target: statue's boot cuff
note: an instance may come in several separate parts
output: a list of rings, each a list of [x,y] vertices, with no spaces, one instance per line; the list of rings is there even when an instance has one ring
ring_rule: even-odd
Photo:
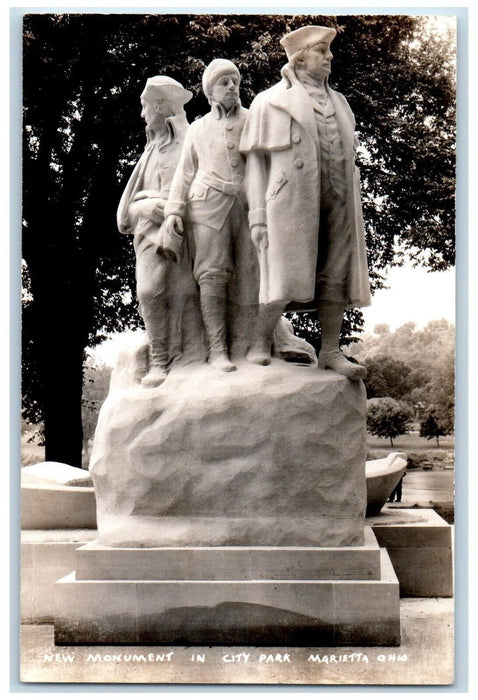
[[[259,365],[269,365],[271,362],[271,343],[264,339],[262,339],[257,341],[252,345],[247,354],[246,358],[248,362]]]
[[[226,300],[225,295],[215,297],[204,295],[201,289],[201,309],[209,346],[209,351],[208,364],[215,369],[227,372],[236,370],[235,365],[230,362],[227,351],[226,332]]]
[[[354,381],[366,378],[367,370],[365,366],[351,362],[345,357],[341,351],[337,350],[338,351],[322,352],[320,353],[318,359],[318,367],[324,369],[333,369],[338,373]]]
[[[166,368],[162,364],[158,364],[152,363],[148,372],[141,380],[141,385],[146,388],[152,388],[156,387],[160,385],[164,382],[167,377],[167,372]]]
[[[236,370],[236,366],[232,363],[230,361],[226,353],[224,352],[219,352],[211,351],[209,356],[208,363],[213,369],[218,369],[225,372],[230,372]]]
[[[269,365],[271,361],[273,337],[274,331],[281,317],[284,308],[282,304],[275,303],[271,304],[261,305],[256,324],[255,335],[255,339],[247,355],[246,359],[251,363],[261,365]]]

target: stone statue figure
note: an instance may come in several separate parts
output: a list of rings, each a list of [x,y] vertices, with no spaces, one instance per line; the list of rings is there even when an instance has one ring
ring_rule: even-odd
[[[136,263],[137,295],[149,342],[149,360],[147,372],[140,382],[146,387],[159,386],[167,376],[167,369],[176,351],[173,346],[181,344],[180,333],[175,327],[186,299],[196,293],[193,278],[173,261],[157,253],[158,233],[164,218],[164,208],[169,194],[172,178],[180,156],[188,125],[183,105],[191,99],[192,93],[175,80],[166,76],[155,76],[147,80],[145,88],[141,95],[142,115],[146,123],[146,147],[132,173],[121,199],[117,214],[117,222],[120,233],[133,235]]]
[[[256,96],[250,108],[240,143],[240,151],[247,157],[246,184],[252,238],[259,254],[260,274],[260,311],[255,339],[248,355],[250,362],[266,365],[270,363],[272,332],[287,303],[316,301],[322,334],[318,364],[356,381],[366,376],[366,368],[348,361],[338,347],[344,309],[370,305],[370,294],[360,197],[359,173],[355,165],[356,138],[354,117],[345,97],[328,86],[332,55],[330,45],[336,34],[334,28],[307,26],[287,34],[281,41],[289,62],[282,68],[282,81]]]
[[[202,80],[203,90],[211,106],[211,111],[190,126],[172,184],[169,199],[165,209],[165,235],[170,238],[185,233],[185,227],[191,227],[188,236],[194,276],[200,288],[200,303],[208,347],[208,362],[213,368],[228,372],[237,369],[229,357],[227,315],[229,302],[248,310],[257,309],[258,297],[258,271],[256,255],[251,242],[246,210],[246,199],[243,184],[246,159],[239,153],[239,142],[248,111],[241,106],[239,96],[240,74],[234,63],[224,59],[215,59],[205,69]]]

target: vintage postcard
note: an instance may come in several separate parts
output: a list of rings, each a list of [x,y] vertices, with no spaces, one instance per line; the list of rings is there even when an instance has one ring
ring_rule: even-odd
[[[20,688],[34,690],[37,684],[185,684],[325,686],[451,686],[455,683],[454,479],[457,36],[467,36],[466,12],[342,12],[331,14],[279,14],[272,12],[120,12],[26,11],[20,15],[22,50],[22,372]]]

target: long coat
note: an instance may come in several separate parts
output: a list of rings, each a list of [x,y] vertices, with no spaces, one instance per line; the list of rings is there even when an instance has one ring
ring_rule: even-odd
[[[240,143],[240,151],[247,156],[246,179],[245,183],[249,206],[249,224],[267,224],[269,245],[260,255],[261,278],[260,303],[285,302],[309,302],[314,299],[316,282],[320,209],[320,153],[317,128],[312,101],[290,66],[286,65],[282,71],[283,80],[271,88],[257,95],[251,105]],[[327,87],[329,97],[334,107],[345,159],[346,175],[346,205],[349,209],[352,233],[349,270],[347,281],[347,307],[368,306],[371,302],[360,194],[359,173],[355,165],[355,121],[352,111],[343,95]]]

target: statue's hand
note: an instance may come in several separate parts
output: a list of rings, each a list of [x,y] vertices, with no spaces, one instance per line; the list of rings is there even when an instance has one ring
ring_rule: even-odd
[[[175,233],[178,235],[183,235],[184,229],[183,221],[181,217],[173,214],[170,214],[165,222],[165,226],[167,233],[171,235]]]
[[[258,252],[260,252],[268,247],[268,230],[266,225],[262,224],[257,224],[252,226],[251,235],[253,243]]]

